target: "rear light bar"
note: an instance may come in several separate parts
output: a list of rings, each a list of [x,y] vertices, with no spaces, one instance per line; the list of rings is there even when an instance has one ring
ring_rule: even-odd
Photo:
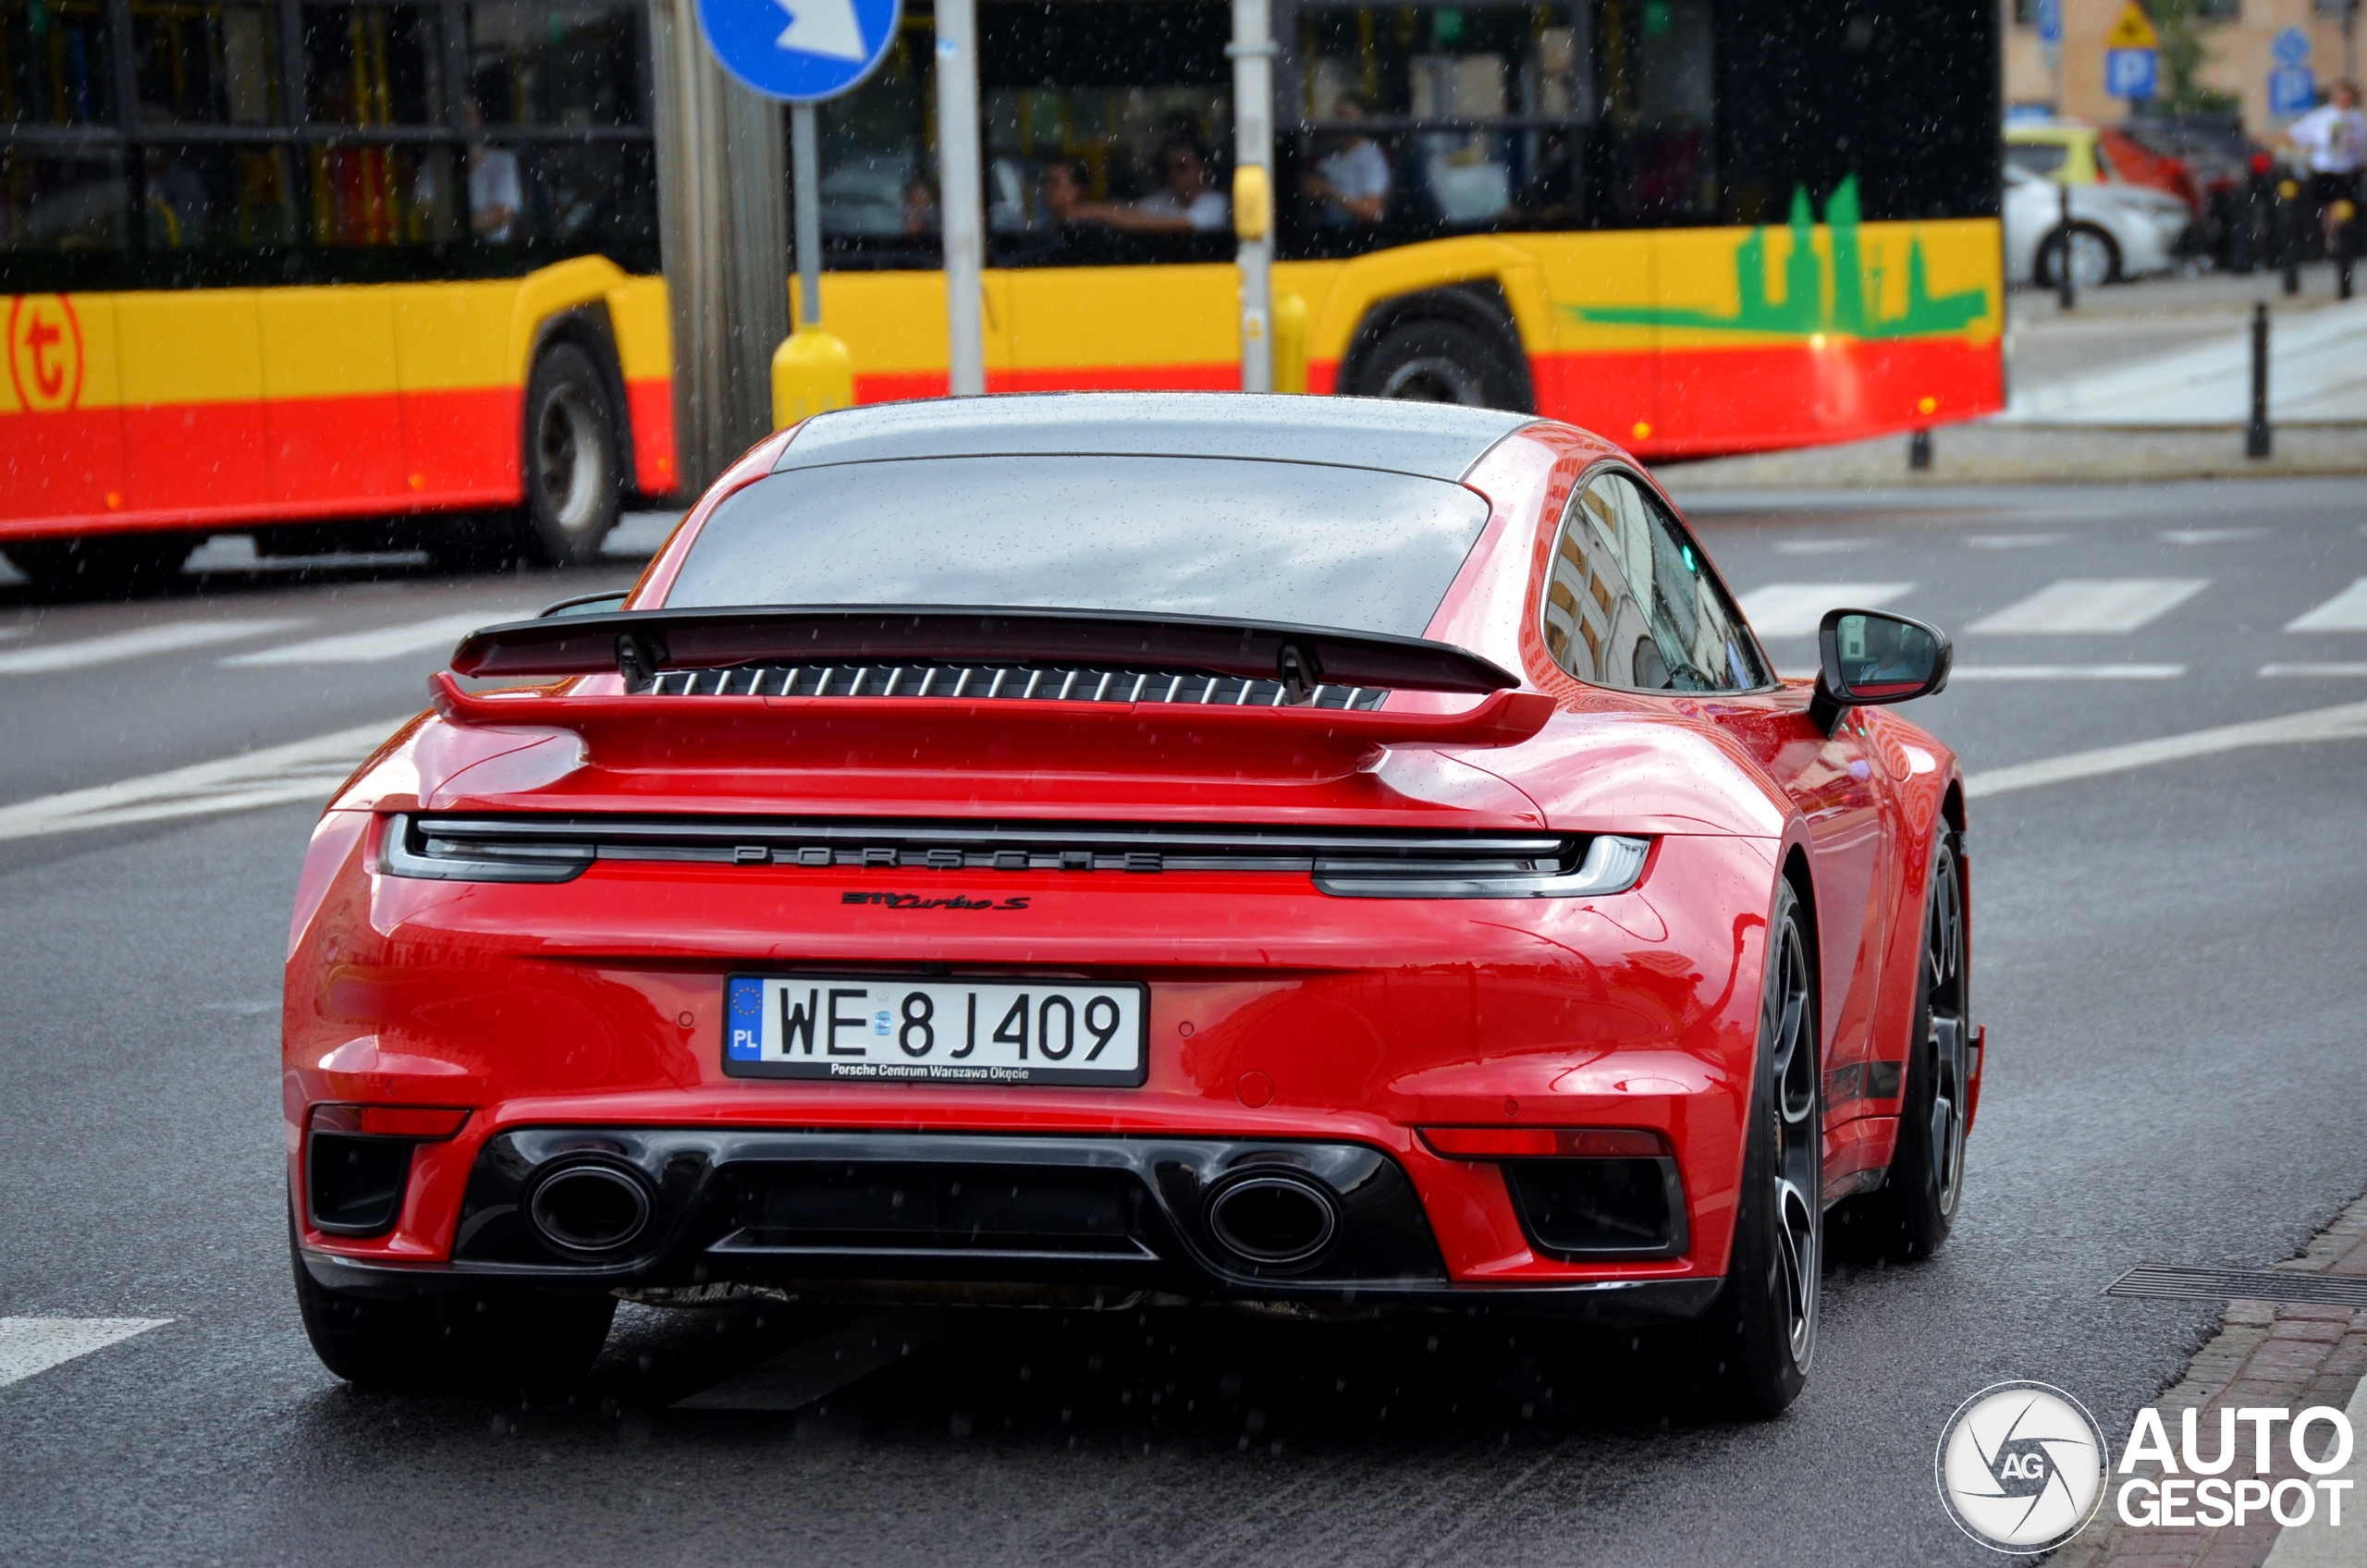
[[[325,1104],[313,1107],[309,1124],[313,1132],[364,1136],[402,1138],[419,1141],[438,1141],[455,1136],[472,1114],[469,1109]]]
[[[388,876],[438,880],[554,883],[571,880],[597,860],[962,872],[1274,872],[1310,876],[1319,892],[1350,898],[1503,898],[1598,896],[1625,891],[1639,880],[1651,845],[1646,838],[1504,833],[1413,833],[1376,830],[1038,823],[424,816],[397,815],[387,820],[380,865]]]
[[[1509,1127],[1442,1127],[1420,1129],[1420,1137],[1435,1153],[1451,1158],[1472,1159],[1584,1158],[1652,1158],[1668,1154],[1667,1145],[1659,1133],[1648,1131],[1617,1129],[1552,1129]]]

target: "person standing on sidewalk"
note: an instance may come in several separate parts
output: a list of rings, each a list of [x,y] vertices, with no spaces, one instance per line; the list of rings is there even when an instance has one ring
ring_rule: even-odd
[[[2328,101],[2297,119],[2287,130],[2285,139],[2305,156],[2311,174],[2311,194],[2319,213],[2329,257],[2335,256],[2341,228],[2354,217],[2361,196],[2361,170],[2367,168],[2367,115],[2361,112],[2359,89],[2349,80],[2338,80],[2329,89]]]

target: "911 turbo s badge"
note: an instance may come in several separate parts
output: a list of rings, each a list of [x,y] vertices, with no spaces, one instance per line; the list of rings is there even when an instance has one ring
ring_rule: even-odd
[[[1028,908],[1031,896],[1013,896],[1000,900],[974,900],[959,894],[949,898],[926,899],[914,894],[848,890],[841,893],[841,903],[848,905],[876,905],[900,910],[1021,911]]]

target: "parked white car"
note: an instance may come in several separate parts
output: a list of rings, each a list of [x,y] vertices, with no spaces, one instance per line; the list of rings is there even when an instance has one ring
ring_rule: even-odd
[[[2073,284],[2082,289],[2171,269],[2176,244],[2192,218],[2184,202],[2165,192],[2128,184],[2108,183],[2062,185],[2008,165],[2004,190],[2005,252],[2007,281],[2054,287],[2066,247],[2063,227],[2063,191],[2070,195],[2068,248]]]

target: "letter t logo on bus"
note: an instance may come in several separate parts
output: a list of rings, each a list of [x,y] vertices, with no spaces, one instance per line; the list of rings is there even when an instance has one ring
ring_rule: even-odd
[[[75,406],[82,383],[83,345],[78,321],[67,299],[57,295],[21,296],[10,302],[7,330],[10,377],[21,407],[33,411],[55,411]]]

